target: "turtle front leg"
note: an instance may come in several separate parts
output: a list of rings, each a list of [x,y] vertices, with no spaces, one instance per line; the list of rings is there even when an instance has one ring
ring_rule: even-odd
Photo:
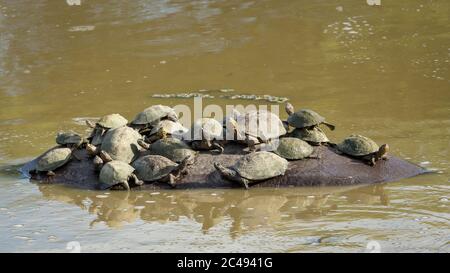
[[[104,162],[101,158],[100,156],[96,155],[93,160],[93,163],[96,171],[100,171],[104,164]]]
[[[99,150],[95,145],[91,144],[87,143],[89,144],[86,144],[86,151],[87,151],[89,155],[94,156],[99,154]]]
[[[224,150],[224,147],[218,143],[217,142],[213,142],[210,144],[212,149],[210,150],[213,152],[217,154],[222,154]]]
[[[46,175],[50,177],[52,177],[56,175],[53,171],[47,171]]]
[[[134,174],[132,174],[130,178],[131,178],[136,186],[142,186],[144,183],[145,182],[141,180]]]
[[[124,190],[130,191],[130,187],[128,181],[125,181],[120,184],[126,189]]]
[[[138,139],[137,141],[138,145],[145,149],[146,150],[150,149],[150,144],[146,142],[146,141],[142,139]]]
[[[234,182],[238,182],[241,186],[243,186],[247,189],[249,189],[249,181],[246,179],[242,177],[235,171],[231,169],[225,167],[219,163],[215,161],[214,166],[216,169],[220,174],[224,178]]]

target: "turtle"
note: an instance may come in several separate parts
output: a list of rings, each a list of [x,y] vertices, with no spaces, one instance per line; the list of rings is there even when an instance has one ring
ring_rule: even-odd
[[[188,145],[183,141],[177,138],[163,138],[165,139],[160,139],[150,145],[150,154],[159,155],[163,156],[177,163],[182,162],[185,158],[189,156],[191,164],[198,152],[191,149],[189,145]]]
[[[64,165],[70,161],[72,157],[72,149],[65,147],[59,146],[46,151],[45,153],[38,157],[34,169],[30,170],[30,173],[43,172],[47,174],[45,175],[51,176],[55,176],[54,170]]]
[[[140,130],[145,130],[154,126],[161,120],[168,119],[174,121],[178,121],[178,117],[176,113],[173,108],[163,105],[154,105],[145,109],[136,116],[130,124],[131,127],[136,128]]]
[[[289,135],[292,137],[298,138],[303,140],[307,142],[312,145],[317,146],[322,145],[326,145],[330,143],[330,141],[323,131],[322,132],[321,128],[316,126],[310,129],[306,128],[298,129],[297,128],[292,131]]]
[[[172,136],[181,138],[184,134],[188,132],[188,129],[183,126],[182,124],[177,121],[173,121],[169,119],[164,119],[166,120],[161,120],[158,124],[151,129],[150,133],[146,139],[147,143],[151,143],[159,139],[169,137],[167,136]]]
[[[340,143],[336,145],[338,151],[345,154],[361,160],[371,166],[374,166],[379,159],[387,160],[387,154],[389,150],[389,144],[384,144],[379,147],[374,141],[367,137],[360,135],[351,135],[346,138]]]
[[[82,145],[87,143],[87,140],[83,138],[83,137],[76,133],[70,132],[61,132],[57,134],[56,139],[56,143],[63,146],[70,148],[77,148],[81,146]]]
[[[289,116],[287,120],[288,125],[299,129],[304,128],[312,128],[321,124],[325,125],[331,130],[335,129],[334,125],[327,122],[324,117],[323,117],[314,111],[309,109],[301,109],[295,112],[294,113],[294,108],[291,103],[287,102],[285,105],[285,110]]]
[[[102,167],[99,175],[99,179],[101,183],[102,189],[114,189],[123,188],[127,190],[130,190],[129,182],[132,181],[137,185],[141,185],[144,183],[138,179],[134,173],[135,169],[128,164],[122,161],[116,160],[112,161],[108,162]]]
[[[234,182],[237,182],[248,189],[250,184],[259,181],[267,180],[268,179],[279,176],[284,175],[288,167],[288,161],[285,159],[273,153],[265,151],[260,151],[245,155],[238,160],[235,165],[229,168],[225,167],[219,163],[215,161],[214,166],[221,176]]]
[[[109,130],[124,126],[128,123],[128,120],[119,114],[115,113],[116,114],[112,114],[106,115],[100,118],[95,124],[89,120],[86,120],[86,124],[93,129],[92,133],[88,138],[91,144],[96,145],[100,145],[103,139],[104,134]]]
[[[256,145],[264,143],[270,143],[272,139],[277,139],[281,136],[285,135],[287,132],[282,122],[277,115],[265,110],[252,110],[240,116],[239,115],[237,120],[230,119],[231,130],[235,130],[237,136],[237,140],[243,142],[248,145],[250,151],[256,151]]]
[[[180,177],[180,175],[186,172],[187,165],[189,161],[189,157],[187,157],[179,164],[178,164],[167,158],[163,156],[157,155],[146,155],[139,158],[132,163],[132,167],[136,170],[136,174],[139,179],[148,182],[152,182],[156,181],[167,182],[171,187],[175,187],[176,183],[176,179]]]
[[[224,133],[223,126],[220,122],[215,119],[211,118],[201,118],[196,120],[192,126],[190,132],[191,133],[190,137],[193,137],[191,143],[190,141],[191,147],[195,150],[210,150],[220,154],[225,150],[220,143],[221,140],[223,143],[223,135]]]
[[[140,152],[140,145],[138,141],[142,139],[142,136],[135,130],[127,126],[123,126],[115,129],[110,129],[105,135],[101,145],[100,150],[105,152],[109,154],[113,160],[118,160],[122,161],[126,163],[130,163],[139,156]],[[96,154],[99,148],[95,149],[92,145],[87,145],[88,151],[92,154]],[[89,151],[92,149],[94,151]]]
[[[306,158],[319,158],[315,156],[311,156],[314,150],[313,147],[306,142],[298,138],[288,137],[283,137],[285,138],[280,138],[274,151],[278,155],[288,160],[298,160]]]

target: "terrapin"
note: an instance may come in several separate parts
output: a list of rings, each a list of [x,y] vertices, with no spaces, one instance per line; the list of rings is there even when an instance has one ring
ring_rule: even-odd
[[[215,161],[214,166],[221,176],[229,180],[240,183],[243,186],[248,189],[250,184],[255,182],[269,179],[278,176],[284,175],[284,174],[288,167],[288,161],[285,159],[273,153],[264,151],[257,152],[248,154],[239,159],[234,166],[227,168]]]
[[[93,130],[91,134],[88,138],[89,139],[91,144],[94,145],[100,145],[103,139],[104,134],[109,130],[124,126],[128,123],[128,122],[129,121],[119,114],[111,114],[101,117],[95,124],[88,120],[86,120],[86,124],[90,127],[94,129]]]
[[[185,143],[181,140],[177,138],[164,138],[166,139],[161,139],[153,143],[150,147],[150,153],[156,155],[160,155],[165,157],[177,163],[183,162],[182,161],[189,156],[191,164],[197,154],[198,153],[193,150]]]
[[[330,141],[323,131],[318,127],[314,127],[311,129],[306,128],[298,129],[294,129],[290,134],[291,137],[293,137],[301,139],[307,142],[312,145],[318,146],[324,144],[328,144]]]
[[[176,183],[176,179],[180,177],[181,174],[185,172],[188,164],[189,158],[185,158],[180,164],[178,164],[163,156],[157,155],[147,155],[137,159],[137,160],[132,163],[132,167],[135,168],[137,177],[141,180],[148,182],[152,182],[156,181],[167,182],[171,187],[175,187]]]
[[[72,157],[72,149],[65,147],[56,147],[49,150],[43,154],[38,158],[34,169],[30,171],[31,173],[40,172],[45,172],[49,176],[55,175],[54,170],[64,165],[69,162]]]
[[[155,126],[160,120],[169,119],[173,121],[177,121],[178,117],[175,111],[170,107],[162,105],[153,105],[143,110],[141,113],[137,114],[133,121],[131,122],[131,126],[140,129],[144,129]]]
[[[384,144],[379,147],[374,141],[369,138],[359,135],[351,135],[346,138],[340,143],[336,145],[337,149],[343,153],[359,159],[372,166],[374,166],[376,162],[381,159],[386,160],[389,149],[388,144]]]
[[[250,151],[256,151],[256,145],[264,143],[269,143],[271,140],[276,139],[283,135],[287,132],[281,120],[274,114],[268,111],[262,110],[257,111],[256,110],[248,112],[244,115],[239,116],[237,121],[230,120],[231,124],[231,129],[235,131],[238,138],[238,141],[242,141],[248,145]]]
[[[114,160],[105,164],[102,168],[99,175],[99,179],[102,184],[102,189],[118,189],[119,187],[124,188],[127,190],[130,190],[129,182],[132,181],[137,185],[141,185],[144,183],[138,179],[134,173],[134,168],[128,164],[124,162],[116,160]]]
[[[301,139],[290,137],[279,138],[278,144],[274,152],[280,156],[288,160],[298,160],[306,158],[318,158],[314,156],[311,156],[314,150],[311,145]]]
[[[191,147],[195,150],[211,150],[219,154],[223,152],[224,148],[219,142],[223,140],[223,125],[218,121],[212,118],[202,118],[195,121],[190,131],[192,139],[191,143]]]
[[[121,127],[109,130],[105,135],[103,141],[101,145],[101,150],[109,154],[113,160],[118,160],[127,163],[131,162],[139,156],[140,150],[138,140],[142,139],[142,136],[138,132],[131,128],[127,126]],[[98,149],[94,149],[93,153],[95,154]],[[88,146],[89,149],[93,148],[92,146]]]
[[[151,143],[159,139],[168,137],[169,136],[181,137],[189,130],[182,125],[182,124],[177,121],[174,121],[167,119],[164,120],[160,121],[157,125],[152,128],[148,137],[146,138],[147,142]]]
[[[297,128],[312,128],[321,124],[324,124],[332,130],[334,130],[335,126],[327,122],[326,122],[325,118],[320,115],[314,111],[309,109],[301,109],[294,113],[294,108],[292,104],[286,102],[285,110],[289,116],[286,122],[291,126]]]
[[[88,141],[79,135],[79,134],[71,132],[62,132],[57,134],[56,139],[56,143],[63,146],[70,148],[77,148],[83,144],[84,144]]]

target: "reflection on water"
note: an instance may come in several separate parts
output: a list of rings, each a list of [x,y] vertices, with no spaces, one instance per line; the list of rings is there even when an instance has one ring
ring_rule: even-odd
[[[370,7],[365,1],[251,0],[177,1],[46,0],[42,1],[0,1],[0,190],[0,250],[64,251],[66,241],[80,240],[85,248],[92,251],[182,251],[360,251],[370,239],[380,241],[384,251],[448,251],[449,240],[448,183],[450,128],[450,47],[449,1],[403,0],[382,2],[382,7]],[[164,95],[223,89],[235,89],[233,94],[285,96],[298,108],[313,108],[339,127],[328,135],[335,142],[354,132],[366,135],[381,143],[389,143],[393,154],[435,170],[437,174],[382,186],[327,192],[307,193],[305,189],[287,190],[161,192],[157,195],[150,192],[124,194],[80,191],[52,185],[34,185],[18,177],[11,166],[40,154],[52,146],[57,132],[63,130],[87,131],[81,119],[117,112],[130,119],[139,111],[151,104],[192,104],[192,99],[164,98]],[[229,100],[224,97],[205,99],[205,104],[253,103],[244,99]]]
[[[224,221],[231,221],[229,233],[234,237],[247,231],[274,225],[283,219],[291,221],[300,220],[312,220],[321,216],[338,211],[340,205],[356,203],[378,206],[386,206],[390,204],[383,185],[364,187],[355,187],[355,191],[348,187],[305,188],[297,192],[292,190],[278,189],[274,191],[260,190],[245,191],[239,190],[172,191],[140,192],[105,192],[77,191],[77,194],[64,187],[45,184],[37,185],[45,198],[75,205],[95,216],[94,220],[89,224],[92,226],[101,222],[112,228],[119,228],[128,223],[132,223],[139,219],[149,222],[155,222],[164,223],[186,218],[201,224],[202,231],[206,232]],[[334,196],[333,200],[329,200],[330,195]]]

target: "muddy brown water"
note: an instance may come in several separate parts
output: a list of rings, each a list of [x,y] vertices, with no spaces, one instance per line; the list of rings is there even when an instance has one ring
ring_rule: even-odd
[[[65,252],[69,242],[79,242],[82,251],[192,251],[361,252],[374,245],[382,251],[450,252],[449,174],[450,114],[450,46],[449,1],[382,1],[382,7],[371,7],[363,1],[167,1],[81,1],[81,6],[69,6],[65,0],[52,1],[0,1],[0,251],[44,251]],[[192,105],[192,99],[154,98],[154,94],[170,94],[231,87],[235,94],[270,95],[289,98],[295,106],[314,109],[336,124],[338,129],[327,134],[336,141],[352,133],[365,134],[380,143],[389,143],[394,154],[433,170],[435,174],[416,177],[388,184],[358,187],[278,189],[167,191],[127,193],[86,191],[55,185],[30,183],[16,172],[16,167],[52,146],[56,132],[71,129],[84,134],[86,128],[77,122],[80,118],[95,117],[116,111],[130,119],[139,111],[151,104]],[[204,99],[203,104],[248,104],[254,101],[224,99],[218,95],[213,99]]]

